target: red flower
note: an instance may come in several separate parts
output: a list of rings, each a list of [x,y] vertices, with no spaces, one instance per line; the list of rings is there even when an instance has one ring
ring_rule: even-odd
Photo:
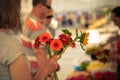
[[[39,38],[38,36],[35,40],[34,47],[36,49],[40,48],[39,47]]]
[[[62,40],[56,39],[55,39],[51,41],[50,45],[51,49],[55,50],[56,51],[62,50],[61,49],[63,46],[62,42],[60,41]]]
[[[103,78],[102,73],[103,72],[97,72],[94,74],[94,78],[97,80],[102,80],[102,76]]]
[[[117,42],[118,53],[119,51],[120,53],[120,37]]]
[[[51,36],[50,35],[49,33],[44,33],[39,36],[39,40],[40,42],[44,42],[49,41]]]
[[[63,43],[65,45],[69,44],[72,40],[71,36],[70,35],[62,34],[58,36],[60,37],[59,38]]]
[[[73,42],[71,45],[72,48],[75,48],[76,46],[77,45]]]
[[[98,71],[100,72],[96,72],[94,75],[95,80],[117,80],[117,76],[115,72],[105,71],[106,72],[102,72]]]

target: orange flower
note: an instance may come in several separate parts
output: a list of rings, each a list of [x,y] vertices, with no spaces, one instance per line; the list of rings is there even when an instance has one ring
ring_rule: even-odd
[[[83,40],[83,45],[87,45],[88,43],[87,44],[88,41],[89,33],[85,33],[84,42]]]
[[[55,39],[51,41],[50,45],[51,49],[55,50],[56,51],[62,50],[60,49],[64,46],[63,45],[62,41],[58,39]]]
[[[50,35],[49,33],[44,33],[39,36],[39,40],[40,42],[44,42],[49,41],[51,36]]]

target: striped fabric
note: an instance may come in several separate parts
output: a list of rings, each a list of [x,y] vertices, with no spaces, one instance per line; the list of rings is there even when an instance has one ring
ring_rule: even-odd
[[[20,35],[21,37],[21,41],[22,45],[28,48],[32,48],[32,44],[37,36],[38,36],[38,34],[42,33],[42,32],[46,30],[43,28],[43,26],[42,21],[41,23],[39,19],[35,19],[37,18],[30,15],[26,18],[25,23],[22,29],[22,34]],[[35,35],[33,39],[31,36],[33,35]]]

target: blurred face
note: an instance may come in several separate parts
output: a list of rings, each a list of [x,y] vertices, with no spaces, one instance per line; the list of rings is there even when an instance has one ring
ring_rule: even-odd
[[[42,9],[39,9],[43,11],[42,12],[41,14],[44,18],[45,16],[45,15],[51,8],[51,6],[52,0],[47,0],[46,4],[42,4]]]
[[[47,1],[46,5],[51,6],[52,4],[52,0],[47,0]]]
[[[44,17],[43,21],[47,26],[49,26],[53,17],[53,15],[52,11],[48,11],[50,12],[47,12],[45,18]]]
[[[41,5],[37,10],[39,14],[39,18],[42,19],[44,18],[46,14],[49,10],[49,8],[46,8],[48,7],[44,4],[39,4]]]
[[[114,24],[120,28],[120,17],[117,17],[113,12],[111,15],[112,21],[113,19]]]

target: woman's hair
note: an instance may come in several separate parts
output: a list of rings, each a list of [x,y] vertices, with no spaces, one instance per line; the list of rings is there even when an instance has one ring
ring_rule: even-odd
[[[118,17],[120,17],[120,6],[115,7],[112,11],[112,13],[113,13]]]
[[[21,0],[0,0],[0,28],[8,29],[6,28],[11,29],[15,29],[17,27],[21,28],[20,27],[20,12],[21,4]]]
[[[47,0],[33,0],[32,3],[33,6],[35,6],[39,4],[46,4]]]

